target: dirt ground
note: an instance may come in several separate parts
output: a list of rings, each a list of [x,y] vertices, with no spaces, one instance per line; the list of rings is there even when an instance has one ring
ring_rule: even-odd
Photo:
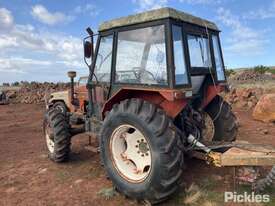
[[[92,205],[103,206],[134,205],[140,205],[140,203],[130,200],[118,194],[110,196],[106,195],[112,186],[111,181],[106,179],[104,170],[100,165],[99,154],[89,151],[84,148],[88,141],[88,136],[82,135],[73,139],[71,161],[63,164],[56,164],[50,161],[47,157],[45,142],[42,133],[42,121],[44,110],[43,105],[33,105],[18,104],[10,105],[0,106],[0,206],[20,205],[37,206],[43,205],[52,206]],[[201,188],[207,193],[209,200],[217,205],[223,205],[223,192],[235,190],[238,186],[233,184],[233,169],[226,169],[212,168],[201,161],[190,159],[186,162],[187,168],[184,177],[187,189],[193,182]],[[273,123],[267,124],[252,120],[251,111],[239,110],[234,111],[240,120],[240,130],[238,139],[246,140],[256,143],[271,144],[275,147],[275,127]],[[171,200],[161,205],[182,205],[185,200],[182,190]],[[265,132],[269,134],[263,134]]]

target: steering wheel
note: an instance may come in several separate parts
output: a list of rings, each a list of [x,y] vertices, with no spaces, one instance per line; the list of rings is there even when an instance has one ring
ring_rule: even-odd
[[[141,76],[146,73],[147,74],[149,74],[152,78],[152,79],[156,81],[154,74],[149,71],[146,70],[140,67],[133,67],[133,72],[136,78],[140,81]]]

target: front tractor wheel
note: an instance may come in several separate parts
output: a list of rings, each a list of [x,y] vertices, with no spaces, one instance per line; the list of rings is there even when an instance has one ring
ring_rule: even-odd
[[[70,151],[71,137],[69,131],[69,126],[66,117],[62,111],[58,109],[53,108],[46,112],[46,113],[43,124],[43,131],[46,141],[46,143],[48,151],[48,155],[51,160],[55,162],[63,162],[67,160],[69,156]]]
[[[113,182],[115,187],[126,196],[139,200],[146,200],[152,203],[159,202],[166,199],[178,189],[181,181],[183,161],[183,155],[180,149],[180,140],[178,131],[171,121],[162,110],[147,102],[139,99],[130,99],[122,102],[118,105],[115,105],[105,119],[101,131],[101,140],[100,144],[101,152],[101,157],[108,175]]]
[[[232,111],[231,106],[219,96],[216,96],[209,104],[206,108],[205,111],[204,115],[205,123],[205,129],[203,132],[204,139],[208,141],[224,141],[228,142],[235,141],[238,131],[238,129],[236,117]]]

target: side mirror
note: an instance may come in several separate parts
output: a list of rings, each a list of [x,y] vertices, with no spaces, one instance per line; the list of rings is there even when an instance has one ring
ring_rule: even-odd
[[[85,58],[91,58],[92,56],[92,51],[93,47],[91,42],[87,41],[84,41],[84,54]]]
[[[94,34],[91,28],[88,27],[86,30],[89,35],[88,37],[84,38],[84,44],[83,42],[84,50],[84,58],[85,56],[84,60],[86,64],[89,68],[90,69],[91,69],[92,61],[92,59],[94,55],[94,38],[93,40]]]

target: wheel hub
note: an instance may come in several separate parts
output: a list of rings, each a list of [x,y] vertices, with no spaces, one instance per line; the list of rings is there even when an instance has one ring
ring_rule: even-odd
[[[143,142],[140,142],[138,146],[139,150],[139,152],[143,154],[147,154],[148,156],[148,153],[147,153],[149,150],[147,143],[146,143],[142,141]]]
[[[122,125],[117,128],[113,131],[110,141],[110,146],[111,154],[114,165],[117,170],[119,174],[127,180],[134,183],[141,182],[148,177],[151,168],[151,163],[152,165],[150,146],[147,141],[146,137],[136,128],[130,125]]]

